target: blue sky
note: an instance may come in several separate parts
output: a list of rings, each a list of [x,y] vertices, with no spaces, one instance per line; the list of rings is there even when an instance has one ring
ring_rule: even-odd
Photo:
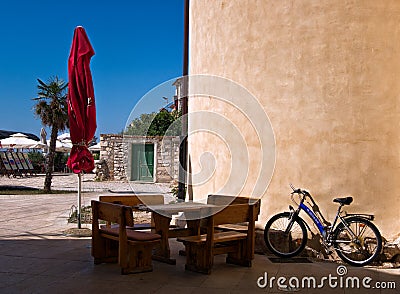
[[[80,24],[85,28],[96,54],[92,59],[91,64],[96,100],[98,128],[96,134],[98,138],[100,133],[117,133],[123,129],[132,109],[140,98],[157,85],[182,74],[183,24],[183,0],[115,1],[37,1],[26,0],[22,1],[3,1],[0,13],[0,129],[6,130],[28,132],[39,135],[41,124],[40,120],[35,118],[32,109],[34,103],[31,99],[37,95],[37,78],[44,80],[56,75],[67,81],[67,64],[74,28]]]

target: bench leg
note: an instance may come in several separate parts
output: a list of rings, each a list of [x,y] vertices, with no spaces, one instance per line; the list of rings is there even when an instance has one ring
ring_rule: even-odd
[[[233,264],[247,267],[251,267],[251,263],[252,263],[251,259],[249,259],[249,253],[248,255],[247,250],[246,241],[244,240],[239,242],[237,251],[228,253],[226,260],[226,263],[231,264]]]
[[[103,238],[99,237],[101,238],[96,238],[96,240],[92,242],[92,255],[94,258],[94,264],[109,263],[114,263],[118,262],[118,242],[113,240]]]
[[[152,263],[152,250],[155,245],[151,243],[149,244],[141,244],[129,245],[129,248],[127,256],[126,265],[124,266],[121,265],[121,274],[140,273],[145,272],[149,272],[153,270]]]
[[[205,246],[200,244],[185,242],[186,260],[185,270],[197,272],[205,274],[210,274],[213,263],[213,257],[212,253],[205,251]]]

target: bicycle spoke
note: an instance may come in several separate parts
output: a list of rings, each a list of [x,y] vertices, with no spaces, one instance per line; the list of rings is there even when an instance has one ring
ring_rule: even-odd
[[[299,253],[304,249],[307,239],[307,233],[304,224],[296,220],[292,220],[289,213],[281,213],[272,217],[266,225],[264,232],[264,237],[267,247],[275,254],[282,257],[288,257],[293,256]]]
[[[347,226],[340,224],[335,231],[334,242],[335,249],[340,257],[345,261],[353,265],[361,266],[369,263],[379,254],[381,246],[381,238],[379,232],[371,222],[363,218],[357,217],[347,218],[346,221]],[[353,233],[355,237],[350,237]]]
[[[363,229],[361,229],[360,234],[359,232],[358,237],[362,237],[367,228],[367,226],[364,225],[360,227],[363,227]]]

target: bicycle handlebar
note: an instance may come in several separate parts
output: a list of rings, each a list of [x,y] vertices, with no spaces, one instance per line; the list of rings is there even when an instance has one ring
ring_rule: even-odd
[[[303,201],[304,200],[308,197],[311,201],[314,204],[312,205],[316,205],[316,204],[310,193],[306,190],[298,188],[299,189],[295,189],[291,183],[290,185],[293,190],[293,193],[292,191],[291,195],[296,194],[300,194],[304,196],[304,197]]]
[[[298,189],[294,189],[292,186],[293,192],[290,194],[301,194],[308,197],[311,197],[310,193],[306,190]]]
[[[307,190],[299,189],[295,189],[293,185],[291,183],[290,186],[291,187],[293,191],[291,194],[291,195],[295,194],[299,194],[303,195],[302,201],[305,201],[307,197],[311,200],[312,204],[312,208],[314,212],[319,214],[323,221],[326,225],[331,225],[324,217],[321,213],[318,206],[315,201],[311,195]]]

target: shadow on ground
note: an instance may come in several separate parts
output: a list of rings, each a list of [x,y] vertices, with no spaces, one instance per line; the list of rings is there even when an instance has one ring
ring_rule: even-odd
[[[121,275],[117,264],[108,264],[94,265],[91,255],[91,240],[87,238],[70,238],[59,236],[36,236],[36,240],[0,240],[0,293],[71,293],[75,292],[92,293],[177,293],[282,293],[274,282],[273,288],[267,287],[262,289],[257,286],[257,280],[266,273],[271,277],[296,277],[313,276],[319,281],[322,277],[339,276],[336,272],[338,265],[330,262],[322,262],[287,264],[277,264],[270,261],[267,256],[256,255],[252,268],[247,268],[226,264],[223,256],[216,257],[211,275],[205,275],[189,272],[184,270],[185,258],[176,253],[183,248],[181,244],[171,240],[173,258],[177,258],[177,265],[170,265],[154,261],[154,272],[128,275]],[[400,278],[398,270],[387,270],[383,271],[372,268],[358,268],[347,266],[347,275],[360,278],[371,277],[371,286],[374,281],[395,281],[400,288]],[[334,290],[324,286],[324,289],[302,289],[296,293],[397,293],[398,289],[381,291],[377,289],[346,289],[338,287]]]

